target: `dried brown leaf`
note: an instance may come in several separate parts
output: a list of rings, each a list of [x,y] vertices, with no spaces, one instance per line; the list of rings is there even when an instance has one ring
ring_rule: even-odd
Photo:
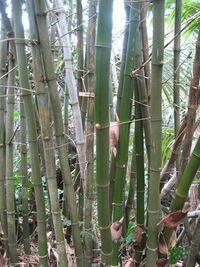
[[[135,231],[135,237],[137,245],[139,245],[141,243],[142,239],[143,230],[140,226],[136,226]]]
[[[163,233],[160,233],[159,238],[159,242],[158,249],[160,253],[164,255],[168,255],[168,248],[164,237]]]
[[[164,258],[160,259],[159,258],[156,262],[157,267],[165,267],[167,265],[168,261],[168,259]]]
[[[112,239],[113,241],[117,241],[120,240],[122,233],[122,226],[124,218],[123,216],[119,221],[114,222],[111,226],[111,233]]]
[[[177,240],[177,236],[176,231],[173,231],[170,239],[169,244],[170,247],[174,247],[176,244]]]
[[[116,157],[117,152],[117,148],[119,137],[119,122],[117,121],[113,122],[110,122],[109,135],[109,137],[110,147],[115,157]]]
[[[125,263],[124,267],[135,267],[135,263],[133,259],[132,258],[130,259]]]
[[[177,227],[183,220],[187,214],[186,212],[183,212],[180,210],[173,212],[169,214],[159,222],[163,223],[167,228],[173,229]]]

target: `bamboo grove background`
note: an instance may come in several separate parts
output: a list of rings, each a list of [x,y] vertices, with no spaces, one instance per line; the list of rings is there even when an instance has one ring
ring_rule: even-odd
[[[66,0],[12,0],[8,1],[0,0],[0,266],[76,266],[80,267],[95,266],[170,266],[177,263],[181,266],[191,267],[200,264],[200,232],[199,191],[200,141],[199,137],[200,71],[200,2],[193,0],[157,0],[147,1],[141,0],[123,1],[125,18],[122,22],[124,29],[114,36],[113,27],[113,0]],[[23,18],[25,13],[28,20],[29,30]]]

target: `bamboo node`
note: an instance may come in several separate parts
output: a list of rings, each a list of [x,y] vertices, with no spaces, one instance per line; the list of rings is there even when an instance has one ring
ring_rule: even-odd
[[[55,180],[56,179],[56,175],[54,176],[47,176],[47,180]]]
[[[176,192],[175,192],[178,197],[185,199],[187,196],[183,195],[179,192],[178,193],[178,189],[177,188]]]
[[[157,252],[157,248],[151,248],[147,246],[146,247],[147,249],[154,252]]]
[[[65,241],[63,240],[58,242],[57,240],[56,245],[58,246],[62,246],[63,245]]]
[[[79,222],[71,222],[72,227],[73,226],[75,226],[79,225]]]
[[[196,242],[191,241],[191,245],[197,247],[199,247],[199,244],[195,243]]]
[[[40,259],[47,258],[48,255],[47,254],[45,255],[40,256],[42,255],[39,255],[39,257]]]
[[[113,47],[106,45],[100,44],[96,44],[95,47],[106,48],[111,49]]]
[[[155,172],[160,172],[160,168],[156,170],[157,169],[149,168],[150,171]]]
[[[34,188],[36,186],[41,186],[42,184],[42,182],[38,182],[40,183],[33,183]]]
[[[9,176],[11,177],[6,176],[6,180],[14,180],[16,178],[13,176]]]
[[[200,155],[197,154],[193,152],[192,155],[193,155],[199,159],[200,159]]]
[[[126,168],[126,165],[125,164],[121,165],[116,164],[116,167],[124,169]]]
[[[109,187],[110,183],[106,184],[96,184],[97,187],[104,188]]]
[[[10,215],[15,215],[15,211],[9,211],[11,212],[7,211],[7,214]]]
[[[155,214],[159,213],[159,210],[155,210],[157,211],[153,210],[155,211],[147,209],[147,212],[151,214]]]
[[[112,205],[115,206],[122,206],[122,203],[114,203],[113,201]]]
[[[42,220],[38,220],[37,218],[37,223],[46,223],[47,221],[47,219]]]
[[[100,227],[98,228],[102,231],[105,230],[110,229],[110,225],[104,227]]]
[[[111,253],[104,253],[102,250],[101,254],[104,256],[111,256],[112,255],[112,251]]]

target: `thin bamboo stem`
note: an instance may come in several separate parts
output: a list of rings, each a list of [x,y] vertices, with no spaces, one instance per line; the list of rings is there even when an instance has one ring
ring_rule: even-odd
[[[0,187],[0,219],[2,227],[4,233],[3,237],[5,241],[4,242],[7,253],[9,255],[8,247],[7,226],[6,205],[6,200],[5,196],[6,192],[5,169],[5,99],[4,97],[0,97],[0,130],[1,128],[0,135]],[[6,70],[6,54],[7,50],[6,43],[1,43],[0,46],[0,77],[3,76]],[[0,96],[5,95],[5,90],[4,85],[6,85],[6,81],[5,78],[1,80],[0,81]],[[1,39],[4,39],[6,35],[5,29],[3,23],[3,21],[1,21]]]
[[[45,72],[48,85],[48,90],[51,102],[52,107],[55,126],[55,131],[56,139],[61,167],[62,175],[66,190],[67,196],[67,202],[70,212],[71,219],[72,225],[72,232],[74,244],[75,251],[75,255],[77,260],[77,265],[81,267],[84,266],[84,258],[80,236],[80,232],[78,214],[77,210],[76,199],[71,175],[67,158],[67,151],[64,133],[64,129],[61,110],[60,101],[57,89],[56,78],[54,71],[53,63],[52,58],[51,49],[48,38],[48,32],[47,28],[46,19],[45,5],[44,1],[35,0],[35,10],[37,26],[38,34],[40,42],[40,47],[42,55]],[[57,3],[59,7],[59,11],[62,6],[62,3]],[[60,13],[65,17],[64,13]]]
[[[32,174],[33,184],[35,193],[37,212],[38,235],[39,245],[38,243],[39,248],[40,264],[45,267],[47,266],[47,248],[46,225],[46,216],[43,190],[40,171],[40,163],[38,153],[37,137],[36,126],[36,122],[34,110],[33,103],[32,95],[28,91],[24,90],[22,92],[22,97],[24,102],[24,106],[26,118],[27,131],[28,137],[30,156],[31,160]],[[17,60],[19,68],[20,82],[20,86],[24,88],[29,88],[29,80],[27,70],[26,58],[25,51],[25,45],[24,41],[15,40],[16,44]],[[15,37],[24,38],[23,26],[21,19],[21,9],[19,0],[15,1],[12,1],[13,17],[14,21]]]

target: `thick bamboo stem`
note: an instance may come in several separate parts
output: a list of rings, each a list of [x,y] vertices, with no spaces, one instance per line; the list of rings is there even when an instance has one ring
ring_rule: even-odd
[[[7,99],[7,103],[6,126],[6,163],[5,161],[6,167],[6,196],[7,194],[6,203],[7,213],[8,235],[8,242],[10,259],[11,263],[17,263],[18,259],[17,250],[17,245],[16,243],[17,239],[16,235],[15,206],[14,184],[13,161],[13,145],[12,140],[14,129],[14,106],[15,102],[14,95],[14,88],[12,87],[15,83],[15,71],[9,72],[8,81],[8,89],[7,94],[10,95]],[[15,66],[15,52],[13,48],[12,44],[9,44],[9,67],[8,72]]]
[[[113,0],[103,0],[99,2],[99,8],[97,28],[96,47],[95,77],[96,81],[95,88],[95,112],[96,134],[96,173],[97,193],[98,215],[98,220],[101,233],[102,251],[101,255],[102,257],[102,263],[111,264],[112,246],[110,228],[109,189],[109,99],[110,57],[111,53],[112,31],[112,8]]]
[[[4,240],[5,247],[8,254],[7,239],[7,226],[6,205],[6,201],[5,197],[6,191],[5,170],[5,99],[4,97],[0,97],[0,130],[1,128],[0,135],[0,187],[0,219],[2,227],[4,233],[3,237],[5,241]],[[0,43],[0,77],[1,77],[5,74],[6,68],[6,57],[7,49],[6,44],[7,43],[4,42]],[[6,95],[5,94],[5,88],[2,86],[6,85],[6,80],[1,78],[0,83],[0,96]],[[5,39],[6,38],[6,34],[5,29],[3,23],[3,21],[1,21],[1,39]]]
[[[20,124],[21,144],[20,148],[21,158],[21,174],[20,172],[22,179],[22,205],[23,225],[23,232],[24,250],[26,254],[30,254],[30,249],[29,230],[29,220],[28,222],[29,217],[28,198],[28,185],[27,166],[27,149],[26,140],[27,142],[26,134],[26,130],[25,113],[24,108],[23,99],[21,99],[20,108]]]
[[[153,0],[153,47],[152,56],[151,91],[151,140],[150,173],[149,187],[148,198],[148,231],[147,248],[147,252],[146,267],[156,266],[157,255],[158,237],[158,223],[160,219],[160,200],[159,193],[160,177],[161,161],[162,127],[162,117],[161,104],[162,82],[163,57],[164,45],[164,0],[156,1],[158,0]]]
[[[86,256],[87,263],[90,265],[91,264],[93,243],[93,234],[92,213],[93,209],[94,193],[93,189],[94,185],[94,178],[93,174],[94,164],[94,100],[91,96],[88,101],[87,123],[86,128],[86,152],[87,168],[86,173],[87,177],[86,181],[85,200],[84,220],[85,232]],[[86,68],[88,73],[87,80],[87,88],[89,92],[93,93],[94,83],[94,76],[95,54],[94,48],[95,46],[96,20],[96,15],[97,1],[90,0],[89,5],[89,13],[87,35],[87,42],[86,46],[87,51],[86,62]]]

